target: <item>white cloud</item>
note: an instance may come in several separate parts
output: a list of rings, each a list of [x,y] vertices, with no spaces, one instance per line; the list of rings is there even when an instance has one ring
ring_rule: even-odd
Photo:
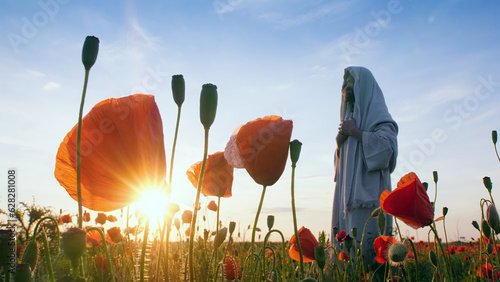
[[[46,83],[43,87],[43,89],[48,91],[60,88],[61,86],[61,85],[55,82],[50,82]]]

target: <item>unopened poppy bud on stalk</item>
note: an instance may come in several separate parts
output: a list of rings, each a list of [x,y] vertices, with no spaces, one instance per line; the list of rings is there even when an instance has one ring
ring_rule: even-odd
[[[217,86],[212,84],[203,84],[200,97],[200,120],[203,125],[205,129],[209,129],[214,121],[216,115],[217,105],[218,99]]]
[[[181,107],[185,99],[185,81],[182,74],[178,74],[172,76],[171,86],[174,100],[178,107]]]
[[[483,183],[485,187],[486,187],[489,192],[491,192],[492,188],[492,183],[490,177],[487,177],[487,176],[483,178]]]
[[[477,221],[472,221],[472,225],[479,231],[480,231],[480,229],[479,225]]]
[[[96,61],[98,53],[99,48],[99,44],[100,42],[98,38],[94,36],[87,36],[84,43],[82,51],[82,61],[85,68],[85,69],[89,70],[93,66]]]
[[[492,132],[492,138],[493,144],[496,144],[497,142],[497,132],[498,131],[494,130]]]
[[[296,139],[290,142],[290,156],[292,163],[292,167],[295,167],[298,160],[300,156],[300,154],[302,143],[298,140]]]
[[[380,235],[384,235],[386,221],[385,220],[385,213],[381,212],[378,216],[378,223],[379,233]]]
[[[231,236],[235,230],[236,224],[236,222],[232,221],[230,221],[229,226],[229,232]]]
[[[428,183],[426,182],[422,182],[422,184],[425,189],[426,192],[428,189]]]
[[[326,261],[326,255],[323,246],[319,245],[320,246],[316,246],[314,250],[315,255],[315,259],[319,268],[322,269],[324,268]]]
[[[482,223],[481,227],[482,227],[483,234],[489,239],[491,235],[491,229],[486,220],[483,220]]]
[[[354,238],[358,237],[357,236],[357,227],[356,229],[355,227],[351,229],[351,232]]]
[[[267,225],[269,230],[271,230],[274,224],[275,217],[273,216],[275,215],[268,215],[267,220]]]
[[[447,207],[443,207],[443,216],[446,216],[448,212],[448,208]]]
[[[494,230],[496,234],[500,234],[500,222],[499,215],[495,206],[496,205],[490,204],[487,209],[487,213],[486,218],[487,216],[487,221],[490,227]]]
[[[433,180],[436,184],[438,181],[438,172],[437,171],[433,171]]]
[[[36,240],[31,239],[27,245],[23,253],[21,262],[24,263],[28,264],[33,271],[34,271],[37,265],[38,259],[38,248]]]
[[[396,243],[391,245],[388,252],[388,257],[391,264],[395,266],[398,266],[403,264],[408,252],[406,247],[404,244],[400,243]]]
[[[227,227],[223,227],[225,228],[220,229],[216,235],[214,241],[214,248],[218,248],[225,240],[227,235],[227,231],[228,231]]]

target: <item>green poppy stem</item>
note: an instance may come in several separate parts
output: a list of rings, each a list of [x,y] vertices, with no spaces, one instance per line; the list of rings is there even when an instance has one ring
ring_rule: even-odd
[[[450,279],[450,281],[454,281],[453,276],[452,270],[449,268],[451,267],[449,263],[447,254],[445,253],[442,245],[440,241],[439,242],[439,237],[437,231],[433,225],[430,225],[430,227],[434,234],[438,242],[437,242],[439,246],[445,262],[446,268],[447,271]]]
[[[420,277],[419,274],[418,262],[418,258],[416,249],[412,240],[410,239],[409,241],[413,251],[415,262],[415,277]]]
[[[168,184],[169,184],[171,188],[173,170],[174,158],[177,140],[181,114],[181,106],[178,106],[178,109],[177,118],[174,136],[174,139],[172,149],[171,159],[170,163],[169,180]]]
[[[85,68],[85,75],[83,88],[80,106],[79,112],[77,132],[76,149],[76,163],[77,185],[78,209],[78,226],[81,230],[83,226],[83,211],[82,204],[81,181],[81,132],[83,111],[88,82],[89,73],[91,68]]]
[[[195,201],[194,206],[194,210],[192,218],[191,226],[190,230],[189,253],[189,260],[190,278],[189,276],[190,281],[195,281],[194,274],[194,260],[193,256],[194,242],[194,237],[196,229],[196,222],[198,209],[197,208],[199,203],[204,174],[207,160],[208,152],[208,146],[209,128],[205,128],[204,145],[204,152],[202,164],[200,171],[200,174],[197,187],[197,192]]]
[[[50,257],[50,251],[49,246],[46,235],[44,232],[40,235],[43,245],[44,249],[45,259],[47,270],[49,276],[49,280],[50,282],[54,282],[55,280],[54,274],[53,272],[52,263]],[[5,281],[10,281],[8,280],[7,280],[7,276]]]
[[[291,200],[293,219],[294,228],[295,240],[297,248],[299,252],[300,262],[300,280],[304,279],[303,254],[300,243],[300,239],[298,233],[297,220],[295,204],[294,188],[295,170],[295,165],[292,165],[291,187]]]
[[[148,215],[146,219],[142,248],[140,263],[140,281],[143,282],[145,274],[144,275],[145,262],[145,258],[147,243],[148,239],[149,229],[150,216]]]
[[[279,230],[275,229],[271,230],[266,234],[264,241],[264,244],[262,249],[265,256],[265,251],[267,242],[270,236],[273,232],[277,232],[280,236],[282,241],[282,253],[285,254],[285,242],[283,233]],[[281,256],[282,262],[281,260],[282,272],[282,281],[284,282],[286,281],[285,276],[285,264],[283,256]],[[264,264],[263,265],[263,269],[265,273],[265,260],[263,260]],[[273,264],[273,269],[275,266],[275,264]]]
[[[255,248],[255,235],[258,221],[259,217],[262,207],[265,194],[267,186],[263,184],[263,188],[258,208],[257,212],[255,217],[254,224],[252,231],[251,248],[250,256],[252,256],[250,260],[251,276],[252,281],[253,281],[255,276],[253,264],[253,256]]]
[[[47,219],[51,220],[56,228],[57,236],[57,249],[59,252],[60,244],[60,232],[58,224],[59,224],[57,220],[54,218],[50,216],[47,216],[40,219],[35,226],[34,231],[32,238],[36,239],[38,237],[36,237],[38,233],[38,229],[40,225],[43,221]]]
[[[219,232],[219,217],[220,205],[220,201],[221,197],[218,197],[217,209],[216,216],[216,233],[214,234],[218,234]],[[216,245],[215,244],[213,256],[214,257],[215,265],[216,268],[214,272],[213,270],[214,275],[216,275],[218,270],[218,263],[217,256],[218,246]],[[216,281],[216,276],[212,277],[213,280]],[[211,268],[211,264],[210,262],[210,266]]]

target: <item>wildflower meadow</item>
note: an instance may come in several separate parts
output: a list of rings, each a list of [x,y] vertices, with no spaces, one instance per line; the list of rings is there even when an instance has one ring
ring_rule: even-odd
[[[204,151],[199,161],[186,169],[186,176],[197,191],[192,210],[184,210],[169,198],[175,161],[177,139],[182,106],[185,99],[185,82],[182,74],[173,75],[171,83],[173,99],[178,109],[172,149],[167,151],[164,146],[163,122],[154,95],[136,94],[120,98],[110,98],[98,103],[84,117],[83,112],[89,79],[92,66],[97,62],[100,40],[89,35],[84,42],[82,56],[85,73],[77,124],[66,135],[57,151],[54,176],[61,186],[61,193],[67,193],[75,200],[76,216],[32,203],[9,201],[8,209],[3,209],[0,231],[0,281],[500,281],[500,243],[498,239],[500,220],[491,192],[494,187],[488,175],[483,178],[485,188],[478,198],[481,217],[471,223],[477,230],[477,238],[466,242],[449,241],[446,230],[447,207],[437,211],[438,171],[433,172],[433,183],[421,182],[416,172],[408,171],[391,191],[385,190],[380,197],[380,207],[373,212],[368,220],[377,222],[381,234],[372,243],[375,250],[375,263],[368,264],[362,256],[364,229],[341,230],[333,229],[314,234],[304,225],[297,222],[294,172],[300,168],[301,141],[291,139],[294,123],[274,114],[251,120],[235,129],[223,151],[209,153],[210,129],[219,111],[217,85],[209,83],[202,85],[199,98],[200,121],[204,129]],[[237,219],[227,222],[220,220],[221,198],[231,198],[234,169],[245,169],[260,189],[260,202],[255,204],[255,218],[252,225],[237,230]],[[289,159],[292,167],[290,192],[294,234],[285,234],[274,227],[274,216],[261,217],[261,212],[267,189],[280,180]],[[165,200],[160,203],[162,214],[154,217],[145,208],[133,210],[129,207],[146,193]],[[418,241],[401,233],[400,225],[427,231],[427,239]],[[199,228],[209,212],[217,215],[212,228]],[[391,236],[382,235],[388,220],[394,220],[395,227]],[[497,132],[492,130],[492,148],[500,162],[497,150]],[[110,212],[120,210],[125,221],[124,225],[117,224],[118,219]],[[205,208],[200,203],[201,194],[212,199]],[[15,170],[8,175],[14,190]],[[261,230],[257,224],[266,221],[267,230]],[[427,192],[430,188],[434,190],[434,198],[430,199]],[[90,211],[98,212],[92,217]]]

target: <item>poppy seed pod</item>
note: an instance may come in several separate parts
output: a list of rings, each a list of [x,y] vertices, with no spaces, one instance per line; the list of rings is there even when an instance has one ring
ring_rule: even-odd
[[[483,178],[483,183],[486,188],[490,193],[492,189],[492,183],[490,177],[487,177],[487,176]]]
[[[487,246],[487,251],[489,255],[490,253],[490,256],[493,252],[493,245],[492,243],[488,243]]]
[[[433,180],[436,184],[438,181],[438,172],[437,171],[433,171]]]
[[[492,138],[493,144],[496,144],[497,142],[497,132],[498,131],[494,130],[492,132]]]
[[[486,220],[483,220],[481,225],[484,236],[489,239],[491,235],[491,229]]]
[[[85,68],[85,69],[89,70],[93,66],[96,61],[98,53],[99,48],[99,44],[100,42],[98,38],[94,36],[87,36],[84,43],[82,51],[82,61]]]
[[[354,238],[358,237],[357,236],[357,227],[356,229],[355,227],[351,229],[351,232]]]
[[[426,192],[428,189],[428,183],[426,182],[422,182],[422,184]]]
[[[433,265],[433,266],[437,268],[438,263],[436,262],[438,261],[436,253],[432,250],[429,253],[429,257],[431,262]]]
[[[354,239],[349,235],[347,235],[344,239],[344,244],[346,248],[348,251],[349,252],[351,251],[349,250],[353,247],[353,243]]]
[[[494,230],[496,234],[500,234],[500,221],[498,213],[496,208],[495,205],[491,204],[490,204],[487,209],[487,213],[486,215],[487,221],[490,227]]]
[[[326,261],[326,255],[323,246],[319,245],[320,246],[316,246],[314,252],[315,250],[315,258],[319,268],[322,269],[324,268]]]
[[[21,262],[29,265],[32,271],[34,271],[37,265],[38,259],[38,249],[37,242],[34,240],[30,240],[23,253]]]
[[[217,86],[212,84],[204,84],[201,91],[200,98],[200,120],[203,125],[205,129],[209,129],[215,119],[218,99]]]
[[[61,243],[63,251],[70,260],[74,263],[82,256],[85,251],[86,247],[86,232],[79,228],[73,227],[65,231],[62,235]]]
[[[273,216],[275,215],[268,215],[267,220],[267,225],[269,230],[271,230],[274,224],[275,217]]]
[[[185,99],[185,81],[183,77],[183,75],[179,74],[172,76],[171,85],[174,100],[178,107],[181,107]]]
[[[389,249],[388,256],[389,260],[391,264],[396,266],[402,264],[406,258],[408,251],[405,245],[400,243],[395,243],[397,244],[392,244]]]
[[[225,240],[227,235],[227,231],[228,231],[227,227],[223,227],[225,228],[221,228],[216,235],[214,241],[214,248],[216,248],[220,247]]]
[[[299,140],[296,139],[290,142],[290,156],[292,163],[292,167],[295,167],[300,155],[301,148],[302,144]]]
[[[443,207],[443,216],[446,216],[448,212],[448,208],[447,207]]]

